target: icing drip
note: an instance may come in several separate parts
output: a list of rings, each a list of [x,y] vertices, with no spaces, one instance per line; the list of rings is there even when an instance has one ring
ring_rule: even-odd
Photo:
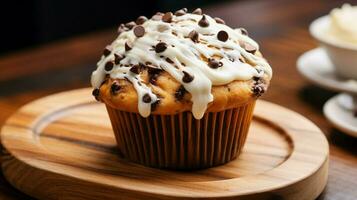
[[[268,63],[262,58],[251,53],[239,43],[243,41],[257,50],[259,49],[258,44],[239,29],[232,29],[222,23],[218,23],[211,17],[204,15],[204,22],[202,27],[203,16],[198,14],[187,14],[177,16],[165,16],[170,23],[159,20],[148,20],[141,24],[140,30],[133,29],[122,32],[114,42],[110,45],[112,51],[105,54],[97,64],[98,68],[92,73],[91,83],[93,87],[99,88],[107,73],[111,78],[126,79],[132,83],[138,94],[138,109],[140,114],[144,117],[149,116],[151,111],[151,103],[157,102],[158,98],[144,82],[140,79],[140,75],[130,71],[130,66],[151,62],[150,67],[161,69],[167,72],[175,79],[183,85],[184,89],[188,91],[191,95],[192,107],[192,113],[196,119],[202,118],[207,108],[208,103],[213,102],[213,96],[211,92],[212,85],[222,85],[227,84],[235,80],[248,80],[254,77],[260,77],[265,74],[271,78],[272,71]],[[115,64],[112,70],[108,72],[104,70],[106,62],[112,62],[115,58],[114,54],[120,55],[124,55],[120,62]],[[145,94],[150,96],[150,104],[142,100]],[[255,67],[241,61],[242,57],[250,63],[254,63]],[[215,65],[209,64],[209,60],[213,62],[212,58],[219,63]],[[130,44],[130,48],[125,48],[126,44]],[[141,31],[145,31],[144,35]],[[199,22],[201,19],[201,26]]]

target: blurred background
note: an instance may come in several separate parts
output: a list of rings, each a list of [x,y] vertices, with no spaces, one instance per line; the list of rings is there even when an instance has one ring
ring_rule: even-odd
[[[36,45],[88,32],[92,32],[101,29],[111,27],[122,22],[126,22],[132,20],[141,15],[151,16],[158,10],[164,11],[173,10],[183,7],[189,7],[202,6],[225,1],[223,0],[182,0],[178,1],[170,0],[139,0],[129,1],[115,0],[93,1],[52,0],[32,0],[20,1],[16,0],[14,1],[5,1],[1,3],[0,12],[0,21],[2,28],[1,35],[3,39],[0,48],[0,55],[6,53],[19,49],[27,48]]]

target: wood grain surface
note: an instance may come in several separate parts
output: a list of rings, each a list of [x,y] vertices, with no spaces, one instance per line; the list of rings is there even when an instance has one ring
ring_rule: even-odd
[[[7,152],[2,161],[2,169],[5,176],[12,185],[30,195],[40,199],[158,199],[206,198],[227,199],[270,199],[278,197],[284,199],[312,199],[317,197],[326,185],[328,172],[328,157],[329,153],[327,140],[320,130],[312,123],[296,113],[282,107],[263,101],[258,102],[252,125],[248,137],[246,147],[243,151],[241,156],[228,164],[208,169],[188,172],[155,169],[142,166],[126,161],[117,150],[116,143],[106,110],[103,104],[94,101],[89,88],[60,93],[37,100],[23,107],[6,122],[1,131],[1,141]]]
[[[327,14],[329,10],[343,3],[338,0],[313,0],[309,1],[293,0],[277,0],[271,1],[251,0],[249,1],[231,1],[226,3],[216,4],[202,9],[207,13],[225,19],[228,25],[235,27],[243,27],[247,28],[251,36],[259,42],[264,55],[274,68],[274,78],[267,94],[262,98],[289,108],[307,117],[320,127],[328,138],[330,145],[330,160],[328,185],[324,192],[318,199],[335,200],[347,200],[356,199],[357,189],[357,139],[348,136],[334,129],[322,115],[322,104],[335,93],[313,86],[301,77],[296,70],[296,59],[304,52],[316,47],[317,43],[312,39],[308,32],[308,26],[311,21],[320,16]],[[60,91],[82,87],[88,87],[90,72],[95,68],[95,64],[101,53],[104,46],[116,37],[116,26],[109,30],[99,31],[78,37],[59,41],[49,44],[13,53],[0,57],[0,125],[22,105],[40,97]],[[30,198],[10,186],[0,173],[0,199],[9,200]],[[345,0],[353,4],[357,4],[357,0]]]

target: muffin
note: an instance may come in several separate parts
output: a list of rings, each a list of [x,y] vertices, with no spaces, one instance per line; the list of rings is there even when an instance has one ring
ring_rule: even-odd
[[[241,151],[245,142],[251,120],[256,99],[265,92],[272,75],[272,71],[270,66],[260,53],[258,44],[248,36],[248,32],[244,28],[233,29],[227,26],[221,18],[214,18],[202,13],[201,9],[197,9],[191,13],[187,13],[187,9],[182,9],[173,13],[157,13],[149,19],[143,16],[139,17],[136,21],[120,25],[118,29],[119,36],[109,45],[105,49],[96,69],[92,74],[91,83],[94,88],[93,94],[97,100],[103,102],[106,106],[120,152],[129,160],[143,165],[152,167],[184,170],[206,168],[226,163],[237,157]]]

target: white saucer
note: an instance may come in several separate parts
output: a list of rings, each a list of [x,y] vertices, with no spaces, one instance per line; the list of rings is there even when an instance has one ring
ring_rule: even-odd
[[[332,64],[327,56],[325,52],[322,48],[316,48],[306,52],[299,57],[297,61],[297,68],[300,73],[307,79],[313,83],[325,88],[336,91],[349,93],[357,96],[357,80],[350,80],[342,79],[336,76],[334,72],[334,68]]]
[[[336,96],[335,96],[327,101],[324,105],[323,110],[325,116],[336,128],[345,133],[352,136],[357,137],[357,117],[354,117],[353,102],[353,97],[347,94],[340,94]]]

